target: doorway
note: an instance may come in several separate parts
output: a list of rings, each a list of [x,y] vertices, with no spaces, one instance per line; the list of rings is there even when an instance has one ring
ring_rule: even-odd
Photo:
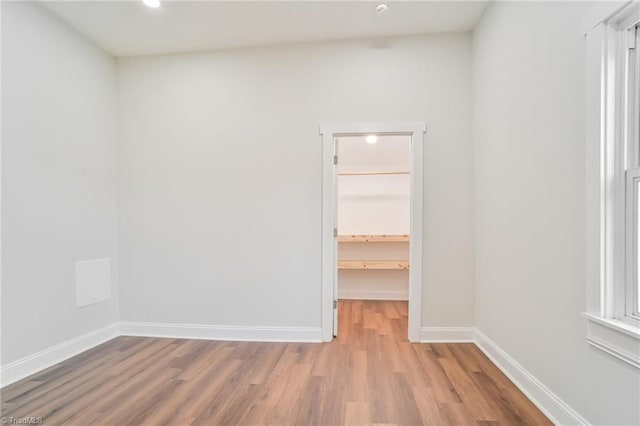
[[[352,124],[325,125],[321,127],[323,154],[322,255],[322,341],[331,341],[337,333],[339,286],[339,270],[377,268],[388,271],[395,270],[400,272],[408,269],[408,339],[413,342],[420,341],[422,279],[423,165],[423,140],[426,127],[424,123],[360,123]],[[377,180],[386,173],[392,173],[397,176],[403,176],[409,183],[409,203],[408,234],[400,232],[401,224],[390,225],[393,232],[364,234],[352,226],[358,233],[345,232],[339,235],[338,207],[339,157],[338,148],[340,141],[366,141],[367,136],[381,140],[401,142],[405,141],[409,146],[410,160],[402,170],[395,166],[388,170],[375,170],[370,167],[380,168],[380,164],[367,166],[361,165],[359,170],[343,171],[343,176],[355,176],[359,179],[364,176],[377,176]],[[371,259],[347,259],[339,260],[338,244],[348,242],[367,246],[369,242],[374,243],[377,254]],[[401,244],[395,248],[401,248],[402,243],[408,244],[408,258],[399,258],[397,253],[390,259],[382,259],[380,251],[382,247],[379,243],[388,244]],[[353,251],[353,247],[344,250]]]

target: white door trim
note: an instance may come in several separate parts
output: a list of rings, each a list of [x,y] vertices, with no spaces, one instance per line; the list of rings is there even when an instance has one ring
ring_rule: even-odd
[[[333,337],[333,309],[334,293],[334,275],[337,264],[333,247],[334,241],[335,214],[337,203],[334,187],[336,176],[333,160],[334,152],[334,137],[339,136],[369,134],[373,133],[378,134],[410,135],[412,139],[411,189],[410,250],[408,333],[410,342],[419,342],[421,338],[422,274],[423,214],[424,136],[426,132],[426,122],[391,122],[389,123],[339,123],[320,125],[322,140],[322,249],[321,275],[322,279],[321,301],[322,341],[331,341]]]

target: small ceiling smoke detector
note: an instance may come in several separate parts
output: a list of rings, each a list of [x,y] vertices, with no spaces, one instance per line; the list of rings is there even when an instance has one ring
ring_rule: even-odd
[[[377,141],[377,136],[375,135],[368,135],[366,138],[366,142],[370,144],[375,144]]]
[[[389,9],[389,7],[388,5],[384,3],[381,3],[376,6],[376,12],[379,14],[381,14],[385,12]]]
[[[142,0],[143,3],[147,6],[151,8],[156,8],[160,7],[160,0]]]

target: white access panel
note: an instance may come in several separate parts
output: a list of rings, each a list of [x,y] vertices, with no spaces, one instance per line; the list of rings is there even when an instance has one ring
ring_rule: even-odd
[[[76,307],[82,307],[111,299],[111,265],[109,257],[101,259],[97,259],[78,261],[75,262],[76,301]]]

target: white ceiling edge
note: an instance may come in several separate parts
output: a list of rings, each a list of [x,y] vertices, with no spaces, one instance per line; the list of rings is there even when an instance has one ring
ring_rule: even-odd
[[[182,0],[164,1],[159,9],[148,8],[140,0],[82,1],[65,0],[55,1],[37,1],[46,9],[107,52],[116,57],[146,56],[247,48],[311,42],[329,42],[345,40],[390,38],[403,36],[472,31],[486,8],[488,1],[482,0],[458,1],[390,1],[390,10],[380,16],[375,11],[376,2],[365,0],[347,1],[331,0],[318,2],[309,0],[293,1],[192,1]]]

